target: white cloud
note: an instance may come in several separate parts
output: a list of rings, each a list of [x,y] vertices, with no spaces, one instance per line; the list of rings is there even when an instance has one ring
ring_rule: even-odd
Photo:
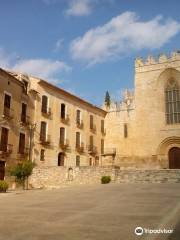
[[[91,1],[89,0],[70,0],[69,3],[68,8],[65,12],[66,15],[73,16],[85,16],[90,14],[92,10],[92,0]]]
[[[63,71],[67,72],[71,70],[71,67],[70,67],[65,63],[61,61],[55,61],[47,59],[26,59],[28,60],[23,60],[17,63],[13,66],[13,70],[22,72],[30,74],[41,78],[45,79],[54,83],[56,83],[59,81],[56,77],[57,74]]]
[[[154,49],[162,47],[166,43],[174,36],[180,31],[180,23],[174,20],[170,19],[164,20],[162,16],[158,16],[149,21],[140,21],[138,16],[133,12],[126,12],[113,18],[106,24],[89,30],[81,37],[76,38],[71,42],[70,49],[71,54],[74,59],[82,60],[86,62],[91,65],[97,63],[103,62],[121,57],[124,54],[128,53],[132,51],[144,49]]]
[[[62,61],[56,61],[49,59],[28,59],[20,60],[14,55],[13,54],[9,55],[2,49],[4,48],[0,48],[0,67],[7,69],[12,70],[19,72],[25,73],[44,79],[53,83],[56,83],[63,82],[56,77],[63,72],[69,72],[72,68],[64,62]]]

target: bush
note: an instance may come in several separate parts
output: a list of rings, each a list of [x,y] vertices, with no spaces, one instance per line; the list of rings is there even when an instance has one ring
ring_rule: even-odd
[[[111,177],[109,176],[102,176],[101,181],[102,184],[106,184],[110,182],[111,181]]]
[[[16,181],[20,183],[23,183],[24,184],[24,188],[26,188],[25,185],[25,181],[29,179],[28,178],[32,173],[33,169],[35,166],[35,164],[33,162],[29,161],[25,161],[23,162],[18,164],[14,166],[10,169],[10,174],[11,176],[15,176],[16,177]],[[27,184],[28,186],[28,183]]]
[[[0,180],[0,192],[6,192],[8,188],[8,183],[6,181],[2,180]]]

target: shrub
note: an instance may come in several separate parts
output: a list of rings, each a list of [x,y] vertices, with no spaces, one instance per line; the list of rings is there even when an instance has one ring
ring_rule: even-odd
[[[16,181],[21,183],[21,181],[24,185],[24,188],[26,188],[25,185],[26,179],[28,182],[28,178],[32,173],[33,169],[35,166],[35,164],[33,162],[29,161],[25,161],[21,163],[19,163],[11,168],[10,173],[11,176],[15,176],[16,177]],[[28,186],[28,183],[27,184]]]
[[[102,176],[101,181],[102,184],[106,184],[110,182],[111,181],[111,177],[109,176]]]
[[[8,188],[8,183],[6,181],[2,180],[0,180],[0,192],[6,192]]]

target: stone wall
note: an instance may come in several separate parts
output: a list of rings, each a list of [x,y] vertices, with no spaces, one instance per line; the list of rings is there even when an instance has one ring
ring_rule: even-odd
[[[100,184],[101,177],[106,175],[111,176],[112,182],[119,183],[146,183],[148,182],[153,183],[160,183],[169,182],[180,183],[180,170],[171,170],[167,169],[155,170],[122,170],[118,168],[106,167],[83,167],[77,168],[71,169],[73,168],[59,167],[36,167],[33,171],[33,173],[29,180],[29,183],[32,188],[58,188],[70,185],[93,184]]]

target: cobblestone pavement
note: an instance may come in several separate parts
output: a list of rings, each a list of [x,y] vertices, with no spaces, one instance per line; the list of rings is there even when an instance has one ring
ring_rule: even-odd
[[[54,190],[31,190],[23,192],[22,191],[4,194],[0,194],[0,240],[134,240],[138,239],[157,240],[180,240],[180,184],[109,184],[107,185],[75,186]],[[141,236],[135,236],[134,229],[138,226],[148,229],[174,229],[173,234],[144,234]]]

